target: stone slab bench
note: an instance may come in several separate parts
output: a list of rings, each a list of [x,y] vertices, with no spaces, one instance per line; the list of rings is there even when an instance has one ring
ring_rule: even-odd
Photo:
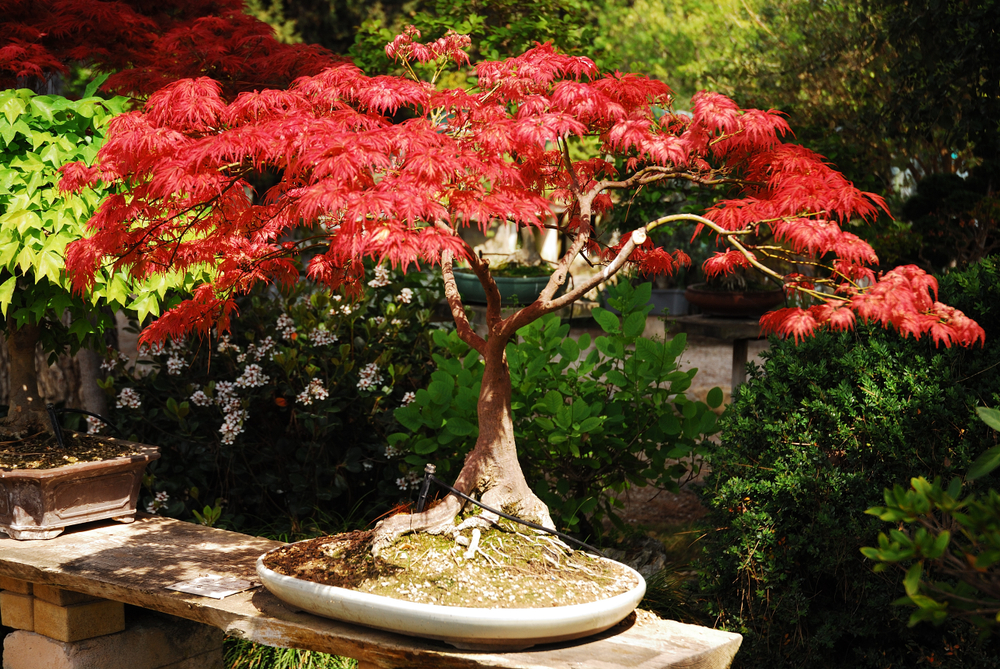
[[[4,537],[0,542],[0,598],[5,622],[23,617],[34,611],[45,617],[27,639],[36,644],[38,634],[55,639],[64,655],[74,653],[74,641],[73,619],[107,633],[124,634],[118,612],[100,601],[118,602],[216,628],[228,635],[272,646],[318,651],[358,659],[359,669],[480,668],[539,669],[549,668],[608,669],[616,667],[654,668],[723,669],[729,666],[741,642],[740,635],[661,619],[641,610],[603,634],[577,641],[536,647],[517,653],[469,652],[455,650],[443,644],[324,619],[289,607],[259,586],[219,600],[170,590],[166,586],[206,576],[234,577],[256,582],[255,563],[260,555],[281,543],[165,518],[140,515],[134,524],[102,523],[83,525],[47,541],[18,541]],[[62,631],[46,632],[54,615]],[[181,662],[151,666],[187,667]],[[92,607],[81,616],[75,607]]]

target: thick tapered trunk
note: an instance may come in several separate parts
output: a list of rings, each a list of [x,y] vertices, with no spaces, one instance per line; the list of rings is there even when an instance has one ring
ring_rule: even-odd
[[[31,324],[27,324],[16,327],[12,319],[8,319],[8,331],[7,344],[10,363],[10,392],[8,413],[5,421],[0,424],[0,429],[9,434],[18,434],[33,433],[48,429],[46,411],[43,400],[38,391],[38,379],[35,363],[35,351],[40,335],[40,326]]]
[[[488,506],[554,529],[547,506],[532,492],[525,479],[518,460],[513,430],[513,416],[511,406],[511,380],[505,353],[505,340],[500,337],[490,337],[483,353],[485,367],[478,405],[479,435],[473,450],[468,454],[453,487],[466,494],[477,498]],[[405,533],[419,531],[438,533],[448,532],[454,525],[455,518],[464,506],[464,502],[453,495],[447,495],[440,504],[421,514],[401,514],[382,521],[377,528],[376,550]]]

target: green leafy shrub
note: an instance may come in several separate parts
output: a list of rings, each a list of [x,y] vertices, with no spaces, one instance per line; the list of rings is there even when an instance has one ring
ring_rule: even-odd
[[[737,664],[748,667],[911,667],[923,662],[937,666],[1000,666],[996,645],[976,646],[976,631],[958,621],[939,628],[909,629],[906,611],[892,605],[902,590],[899,573],[874,573],[858,549],[875,543],[883,524],[864,510],[881,502],[883,489],[915,476],[951,478],[967,468],[995,437],[975,416],[975,405],[1000,398],[1000,304],[996,265],[990,263],[941,280],[942,299],[977,319],[988,334],[984,349],[937,349],[927,340],[902,339],[898,334],[862,325],[853,333],[822,332],[799,343],[773,340],[762,368],[755,366],[724,417],[721,446],[709,456],[712,470],[702,494],[711,528],[699,566],[706,608],[720,626],[745,634]]]
[[[653,485],[675,491],[683,478],[697,472],[705,448],[703,438],[715,431],[716,417],[708,404],[685,397],[696,370],[680,371],[676,363],[687,342],[683,334],[665,342],[641,338],[649,310],[650,283],[634,288],[622,281],[610,290],[610,304],[622,313],[621,317],[600,308],[593,314],[607,336],[581,335],[578,340],[568,336],[569,327],[552,314],[520,330],[518,342],[509,344],[506,351],[512,379],[512,404],[519,457],[527,481],[548,507],[557,525],[589,534],[598,533],[603,516],[622,526],[614,510],[619,504],[615,496],[631,485]],[[408,431],[390,435],[389,441],[400,454],[405,474],[416,481],[425,464],[432,461],[441,472],[457,471],[478,436],[476,407],[483,373],[482,359],[453,333],[438,332],[434,337],[447,354],[434,354],[437,367],[427,388],[417,391],[414,402],[395,411],[396,418]],[[708,397],[713,407],[721,405],[722,392],[715,388]]]
[[[101,188],[72,193],[60,190],[61,166],[77,161],[93,164],[111,119],[125,110],[127,98],[93,98],[96,82],[87,89],[84,99],[71,101],[59,96],[38,95],[27,89],[0,91],[0,292],[0,329],[10,332],[29,324],[42,326],[38,337],[43,349],[55,356],[68,346],[75,350],[114,323],[109,311],[104,313],[96,306],[131,309],[143,318],[149,313],[158,314],[167,289],[187,281],[190,286],[193,277],[168,277],[135,285],[123,272],[97,271],[94,286],[86,297],[73,293],[65,269],[66,246],[85,235],[87,222],[108,190]],[[67,310],[70,316],[67,324],[62,321]]]
[[[370,511],[395,502],[395,497],[375,499],[374,495],[387,463],[385,434],[396,429],[391,411],[411,392],[426,382],[431,354],[432,312],[441,294],[439,277],[417,273],[404,275],[377,268],[370,292],[354,303],[303,281],[283,295],[272,288],[241,298],[230,334],[211,340],[172,341],[144,352],[148,362],[132,369],[122,360],[110,361],[115,371],[103,384],[115,397],[114,423],[136,440],[161,446],[162,457],[151,466],[149,510],[178,516],[192,510],[215,523],[238,525],[284,515],[295,527],[318,508],[328,512],[352,507],[363,494]]]
[[[950,615],[965,618],[986,632],[1000,622],[1000,493],[991,488],[981,495],[972,494],[962,497],[963,480],[955,476],[945,489],[938,477],[932,483],[922,477],[914,477],[908,490],[897,484],[884,492],[886,507],[872,507],[865,512],[899,526],[887,535],[879,532],[878,547],[864,547],[861,554],[878,562],[873,569],[880,572],[894,565],[905,572],[903,583],[906,595],[895,603],[916,607],[910,616],[910,626],[926,620],[940,625]],[[980,455],[965,474],[966,482],[988,475],[1000,465],[1000,446],[991,446]],[[1000,410],[978,407],[977,412],[984,422],[995,430],[1000,430]]]

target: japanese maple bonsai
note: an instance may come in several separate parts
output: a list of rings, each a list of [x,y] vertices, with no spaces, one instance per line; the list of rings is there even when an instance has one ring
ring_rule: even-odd
[[[671,91],[664,83],[633,74],[600,74],[590,59],[563,55],[543,44],[513,59],[475,64],[476,87],[437,89],[416,74],[435,76],[452,62],[464,65],[467,39],[454,33],[427,45],[410,29],[385,48],[402,65],[406,75],[369,77],[348,62],[336,63],[316,76],[298,78],[288,89],[227,94],[209,77],[178,81],[154,93],[142,110],[128,113],[112,128],[95,166],[65,169],[64,188],[79,190],[99,179],[122,189],[90,220],[91,236],[70,245],[68,263],[77,290],[87,291],[106,258],[136,278],[207,263],[217,268],[216,278],[143,331],[143,341],[225,328],[233,310],[232,295],[258,282],[297,278],[294,259],[307,258],[310,277],[349,294],[364,282],[362,257],[395,265],[440,264],[457,333],[486,361],[478,409],[479,437],[453,487],[490,505],[551,528],[550,513],[525,482],[516,454],[505,346],[522,326],[573,302],[632,262],[645,271],[669,273],[687,262],[686,255],[652,247],[648,233],[669,222],[692,221],[726,248],[703,264],[708,277],[746,267],[778,283],[802,304],[769,313],[760,320],[766,330],[800,339],[819,327],[850,328],[858,317],[948,345],[971,345],[984,338],[980,327],[958,311],[935,301],[935,280],[915,267],[900,267],[878,275],[872,247],[840,226],[850,219],[871,219],[884,204],[879,196],[859,191],[809,149],[780,141],[788,127],[779,112],[742,109],[724,96],[704,92],[694,97],[691,116],[669,113],[655,119],[651,107],[671,108]],[[558,230],[570,241],[539,299],[504,318],[490,263],[474,254],[458,233],[463,226],[485,227],[495,220]],[[674,179],[717,190],[720,198],[702,214],[667,215],[628,231],[614,247],[600,246],[596,228],[617,194]],[[376,551],[404,533],[450,529],[465,502],[453,495],[420,514],[402,514],[383,520],[377,528]],[[470,264],[487,296],[487,337],[478,336],[470,326],[453,277],[456,257]],[[279,184],[252,197],[248,179],[263,169],[280,174]],[[578,256],[596,269],[556,298]],[[809,274],[774,272],[762,261],[768,259],[809,267]],[[600,150],[575,159],[570,146],[587,141]],[[607,156],[624,156],[625,170],[618,174]],[[772,236],[782,244],[756,245],[750,240]],[[569,212],[557,219],[551,212],[555,201]]]

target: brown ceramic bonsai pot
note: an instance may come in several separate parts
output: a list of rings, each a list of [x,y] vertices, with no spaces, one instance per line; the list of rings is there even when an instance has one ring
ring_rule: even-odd
[[[763,291],[734,291],[714,290],[707,288],[707,284],[694,284],[685,290],[685,297],[689,303],[699,307],[702,313],[710,315],[733,317],[759,317],[769,310],[781,304],[784,300],[784,291],[780,289]]]
[[[160,457],[158,448],[140,444],[133,444],[140,454],[94,462],[86,462],[39,470],[0,470],[0,530],[15,539],[49,539],[58,536],[68,526],[98,520],[111,519],[125,523],[133,522],[144,470],[147,463]]]

